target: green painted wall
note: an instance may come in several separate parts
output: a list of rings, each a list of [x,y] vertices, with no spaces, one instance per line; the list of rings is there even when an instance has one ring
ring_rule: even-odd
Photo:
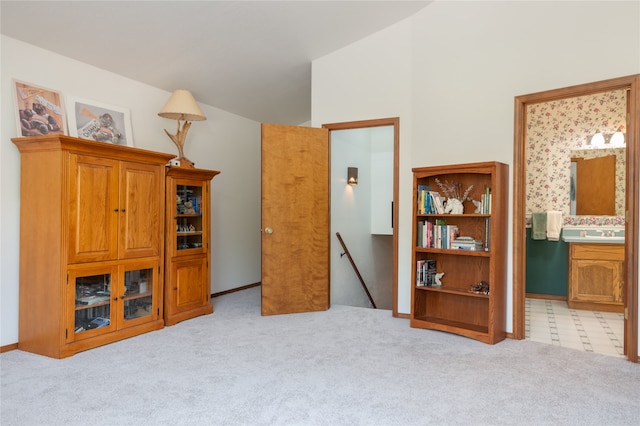
[[[563,241],[535,240],[531,240],[531,228],[526,228],[526,293],[560,296],[567,296],[568,270],[569,261],[568,254],[568,244]]]

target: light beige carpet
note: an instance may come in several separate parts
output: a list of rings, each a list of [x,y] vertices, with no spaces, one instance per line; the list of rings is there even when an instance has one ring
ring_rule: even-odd
[[[13,350],[0,356],[1,381],[0,424],[5,425],[445,425],[636,425],[640,416],[640,366],[619,358],[594,354],[527,341],[508,340],[493,346],[446,333],[410,328],[407,319],[393,319],[389,311],[337,306],[326,312],[260,317],[260,287],[214,299],[215,314],[186,321],[165,329],[84,352],[61,361]]]

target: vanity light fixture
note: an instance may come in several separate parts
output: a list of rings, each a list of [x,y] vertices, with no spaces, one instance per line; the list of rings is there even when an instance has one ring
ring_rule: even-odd
[[[620,147],[625,146],[625,135],[622,131],[621,127],[619,127],[617,131],[611,136],[610,140],[610,144],[615,147]]]
[[[604,135],[599,131],[601,130],[597,130],[597,131],[591,138],[588,144],[589,145],[597,147],[602,146],[605,144],[605,140]]]
[[[622,127],[621,125],[615,133],[603,133],[599,130],[592,136],[587,140],[587,145],[594,147],[625,147],[625,133],[622,132]]]
[[[183,151],[186,136],[192,121],[201,121],[206,120],[206,117],[198,105],[193,96],[188,90],[179,89],[173,92],[173,93],[158,115],[162,117],[177,120],[178,124],[176,135],[170,134],[165,128],[165,133],[168,135],[178,148],[179,157],[175,160],[179,161],[181,166],[193,167],[195,164],[186,158]]]
[[[348,167],[348,174],[347,183],[350,185],[357,185],[358,183],[358,168],[354,167]]]

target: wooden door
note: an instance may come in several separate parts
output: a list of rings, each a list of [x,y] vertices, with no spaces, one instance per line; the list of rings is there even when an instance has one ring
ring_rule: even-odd
[[[327,310],[330,304],[329,287],[329,153],[328,130],[268,124],[262,124],[262,315],[267,315]]]
[[[161,242],[159,236],[163,235],[164,191],[164,177],[161,173],[161,166],[131,162],[122,162],[120,174],[120,200],[119,207],[120,221],[119,258],[135,258],[159,255]]]
[[[68,250],[69,263],[76,263],[117,259],[118,197],[118,160],[71,154],[69,160],[70,191],[69,206],[69,246]]]

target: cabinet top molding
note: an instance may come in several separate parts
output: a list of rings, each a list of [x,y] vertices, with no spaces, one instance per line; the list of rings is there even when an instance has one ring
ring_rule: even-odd
[[[220,171],[214,170],[210,170],[194,168],[188,168],[172,166],[167,166],[166,171],[166,175],[169,176],[184,177],[192,179],[206,179],[210,180],[220,173]]]
[[[431,175],[445,173],[443,174],[460,173],[487,173],[491,168],[499,166],[508,166],[507,164],[493,161],[481,162],[450,165],[440,165],[412,168],[412,173],[418,173],[427,172]]]
[[[160,164],[165,164],[176,155],[130,147],[95,141],[62,135],[48,135],[46,136],[22,137],[11,139],[21,153],[52,151],[67,151],[79,154],[86,154],[97,155],[117,159],[133,160],[149,162]]]

